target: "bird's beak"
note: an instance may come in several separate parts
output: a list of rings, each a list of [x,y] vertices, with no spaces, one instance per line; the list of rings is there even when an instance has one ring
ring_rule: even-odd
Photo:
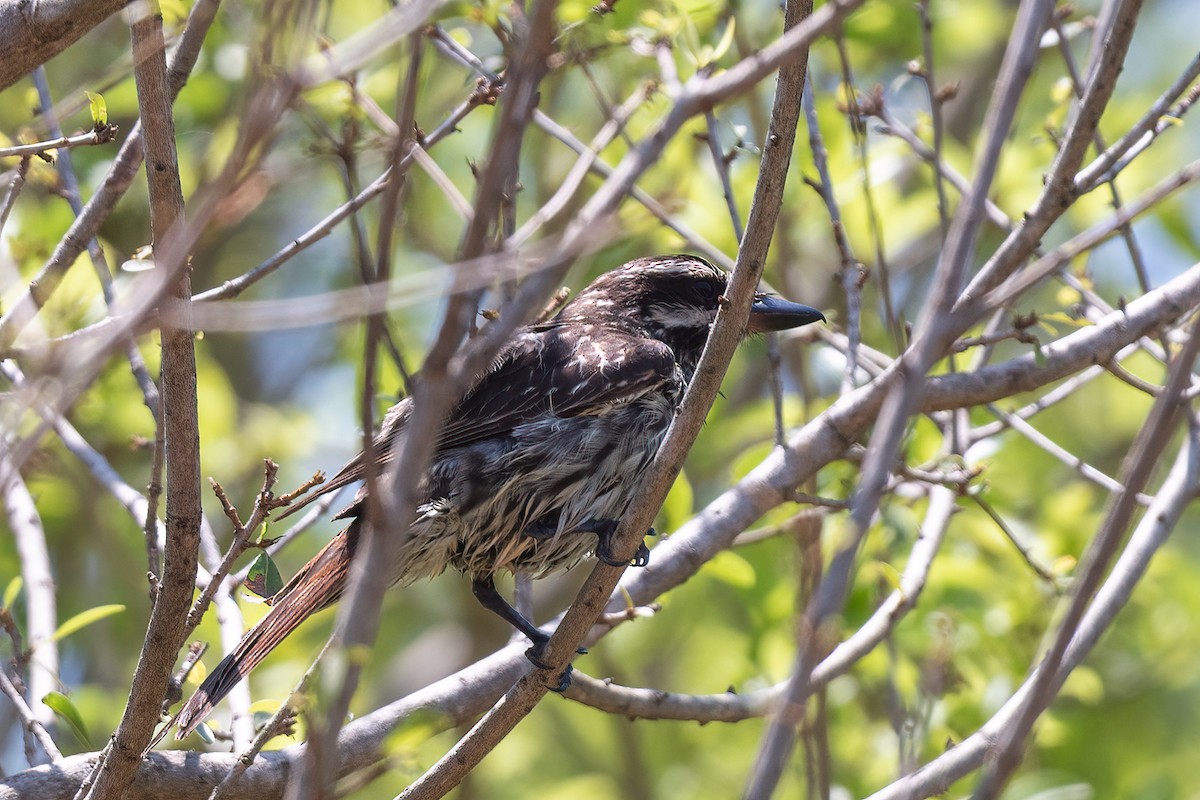
[[[771,295],[758,294],[751,308],[751,312],[747,328],[748,332],[753,334],[797,328],[818,321],[825,321],[824,315],[818,310],[808,306],[787,301]]]

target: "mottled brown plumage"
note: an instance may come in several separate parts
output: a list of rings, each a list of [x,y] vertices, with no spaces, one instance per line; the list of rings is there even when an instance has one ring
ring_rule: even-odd
[[[497,595],[492,577],[502,570],[540,575],[568,568],[591,552],[611,563],[606,544],[640,477],[657,450],[696,367],[726,284],[726,275],[698,257],[679,255],[638,259],[597,278],[549,322],[520,329],[450,413],[437,442],[432,465],[420,484],[421,504],[390,574],[396,584],[436,576],[450,566],[471,576],[476,597],[532,639],[531,660],[547,637]],[[339,517],[352,521],[277,594],[271,611],[215,669],[179,714],[179,737],[188,734],[232,687],[306,617],[339,599],[364,517],[365,486]],[[759,295],[752,310],[750,332],[791,328],[824,318],[815,309]],[[379,489],[386,492],[394,471],[384,468],[398,451],[412,408],[406,399],[386,414],[374,450],[380,461]],[[364,478],[362,454],[287,514],[319,496]]]

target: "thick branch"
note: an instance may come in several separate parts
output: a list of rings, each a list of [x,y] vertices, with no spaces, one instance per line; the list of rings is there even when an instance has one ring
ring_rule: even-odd
[[[37,2],[0,2],[0,49],[5,55],[0,61],[0,90],[7,88],[37,67],[48,61],[126,5],[125,0],[41,0]]]
[[[160,714],[177,653],[184,639],[184,627],[196,576],[201,515],[199,435],[193,332],[185,327],[162,328],[161,400],[163,413],[166,471],[166,540],[163,573],[125,711],[104,764],[88,796],[97,799],[119,797],[133,781]],[[180,181],[161,17],[146,13],[132,21],[131,27],[140,115],[144,136],[153,241],[160,255],[167,250],[167,243],[183,226],[183,199]],[[188,265],[185,258],[167,259],[158,267],[175,275],[166,293],[186,305],[191,295]]]

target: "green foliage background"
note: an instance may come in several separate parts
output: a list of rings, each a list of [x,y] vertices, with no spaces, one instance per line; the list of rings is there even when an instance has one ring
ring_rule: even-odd
[[[902,751],[922,763],[977,729],[1021,681],[1054,617],[1056,591],[1033,572],[986,514],[964,500],[919,605],[888,641],[825,692],[834,785],[859,797],[887,783],[905,768]],[[1197,516],[1194,510],[1156,561],[1118,622],[1037,728],[1035,743],[1008,797],[1176,798],[1200,794],[1200,665]],[[344,323],[249,333],[207,333],[197,342],[204,473],[220,480],[236,504],[249,508],[267,456],[282,464],[282,488],[336,467],[357,449],[362,326]],[[578,662],[580,670],[625,684],[699,693],[757,689],[785,678],[792,663],[800,547],[783,534],[725,553],[664,601],[660,614],[625,625]],[[550,696],[457,792],[457,798],[664,798],[735,795],[741,786],[764,726],[761,720],[731,725],[628,721]],[[62,689],[82,712],[90,742],[59,742],[74,752],[98,746],[118,722],[148,612],[141,530],[56,440],[48,436],[24,471],[46,526],[58,587],[60,619],[105,603],[127,608],[62,641]],[[303,95],[303,113],[290,115],[271,154],[194,253],[193,286],[205,290],[258,264],[346,199],[339,167],[322,132],[357,128],[356,156],[366,181],[381,171],[386,146],[343,85],[325,85]],[[889,256],[897,302],[909,321],[919,314],[939,215],[931,177],[902,142],[872,130],[868,155],[879,240],[868,217],[861,162],[841,106],[847,95],[835,46],[827,41],[813,50],[811,68],[821,128],[852,247],[868,263],[878,247]],[[735,17],[734,45],[717,62],[725,66],[776,36],[780,15],[766,0],[617,3],[613,14],[597,19],[580,0],[562,6],[563,53],[589,63],[590,77],[617,104],[659,69],[630,45],[633,37],[670,37],[681,78],[712,54]],[[473,603],[464,581],[446,576],[388,598],[385,624],[356,704],[361,714],[503,645],[508,631]],[[983,494],[1041,562],[1066,579],[1101,518],[1104,493],[1011,432],[979,459]],[[245,66],[257,57],[255,4],[226,4],[175,111],[185,197],[220,169],[232,146],[247,95]],[[765,348],[747,343],[657,528],[668,533],[751,468],[770,450],[773,433]],[[1011,24],[1012,4],[933,2],[936,77],[960,87],[947,109],[946,160],[968,175],[988,92]],[[930,137],[924,90],[906,69],[922,52],[919,18],[910,0],[871,3],[847,23],[844,42],[860,91],[879,84],[893,113]],[[815,175],[803,131],[767,278],[784,293],[839,315],[844,312],[825,207],[801,178]],[[1098,380],[1038,418],[1036,425],[1084,460],[1113,475],[1149,406],[1146,396],[1117,380]],[[1060,60],[1045,50],[1007,148],[992,199],[1016,219],[1036,195],[1066,109]],[[153,424],[124,362],[114,362],[70,415],[82,434],[137,488],[148,480]],[[64,128],[89,128],[84,90],[103,93],[111,119],[128,132],[137,111],[124,24],[115,18],[47,66],[69,114]],[[729,255],[737,249],[700,121],[673,143],[639,185]],[[1102,130],[1115,140],[1195,53],[1195,34],[1174,24],[1189,7],[1181,0],[1149,10]],[[3,240],[5,265],[27,278],[43,263],[72,218],[52,166],[36,161]],[[891,498],[866,545],[844,623],[852,631],[892,589],[918,529],[924,499]],[[415,170],[406,188],[396,271],[425,271],[454,258],[464,223],[429,177]],[[301,297],[359,282],[345,225],[244,295],[246,299]],[[1198,260],[1200,221],[1185,194],[1137,226],[1158,283]],[[787,422],[797,424],[821,411],[837,389],[838,366],[820,351],[785,343]],[[756,178],[757,150],[773,87],[767,81],[751,98],[718,109],[725,145],[745,135],[730,174],[743,214]],[[640,206],[624,204],[621,235],[576,265],[572,285],[636,255],[686,247]],[[446,750],[461,731],[431,735],[419,720],[393,737],[393,770],[354,796],[390,798]],[[606,118],[582,69],[568,67],[548,79],[539,107],[586,141]],[[546,201],[576,160],[572,152],[536,131],[523,147],[519,220]],[[333,616],[326,614],[287,640],[253,680],[255,698],[282,698],[323,642]],[[429,52],[423,62],[417,123],[429,131],[471,91],[474,76]],[[63,334],[104,317],[89,265],[79,263],[40,318],[47,335]],[[483,158],[495,111],[482,107],[431,153],[463,194],[473,193],[472,162]],[[496,69],[501,52],[488,26],[509,12],[500,2],[456,2],[439,12],[443,28]],[[1200,151],[1190,122],[1168,135],[1123,176],[1121,187],[1131,197]],[[149,239],[144,182],[138,181],[102,230],[104,249],[117,264]],[[1108,244],[1076,266],[1111,303],[1137,291],[1119,248]],[[437,304],[416,303],[392,315],[391,326],[410,367],[417,367],[438,319]],[[336,2],[328,5],[328,37],[341,40],[386,12],[386,4]],[[358,87],[390,110],[403,57],[375,59],[358,77]],[[14,137],[31,123],[32,89],[24,82],[0,94],[0,129]],[[879,317],[878,283],[867,284],[864,341],[890,354],[897,350]],[[838,500],[850,496],[857,467],[832,464],[807,491]],[[74,150],[75,168],[89,196],[114,152],[111,147]],[[1063,240],[1109,212],[1103,191],[1075,207],[1054,235]],[[537,597],[544,616],[568,602],[585,571],[541,583]],[[943,445],[935,428],[918,424],[906,445],[910,464],[935,457]],[[336,529],[325,523],[279,559],[289,574]],[[1069,314],[1079,298],[1066,290],[1039,295],[1026,311]],[[633,115],[628,131],[644,135],[668,104],[660,92]],[[21,572],[11,536],[0,537],[0,583]],[[379,414],[397,398],[401,378],[393,369],[380,381]],[[786,778],[781,797],[804,796],[803,758]],[[824,520],[823,538],[836,542],[846,520],[836,511]],[[229,536],[218,503],[210,497],[205,510],[222,537]],[[3,768],[20,769],[20,746],[9,741]],[[1070,331],[1062,322],[1036,331],[1044,342]],[[619,138],[601,156],[614,164],[629,145]],[[758,524],[783,523],[798,507],[786,505]],[[157,342],[146,337],[140,349],[156,372]],[[1143,377],[1160,382],[1161,369],[1147,360]],[[5,307],[21,284],[7,276]],[[170,26],[186,9],[163,6]],[[211,619],[197,636],[216,642]],[[1082,2],[1072,20],[1096,11]]]

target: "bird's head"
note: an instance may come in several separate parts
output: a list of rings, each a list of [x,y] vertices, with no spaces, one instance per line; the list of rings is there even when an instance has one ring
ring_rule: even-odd
[[[573,321],[609,325],[635,331],[660,340],[672,347],[681,363],[692,366],[698,359],[721,304],[729,276],[700,257],[689,255],[669,255],[636,259],[597,278],[577,295],[558,316],[558,321]],[[757,333],[790,329],[824,319],[823,314],[816,309],[760,293],[756,295],[746,333]]]

